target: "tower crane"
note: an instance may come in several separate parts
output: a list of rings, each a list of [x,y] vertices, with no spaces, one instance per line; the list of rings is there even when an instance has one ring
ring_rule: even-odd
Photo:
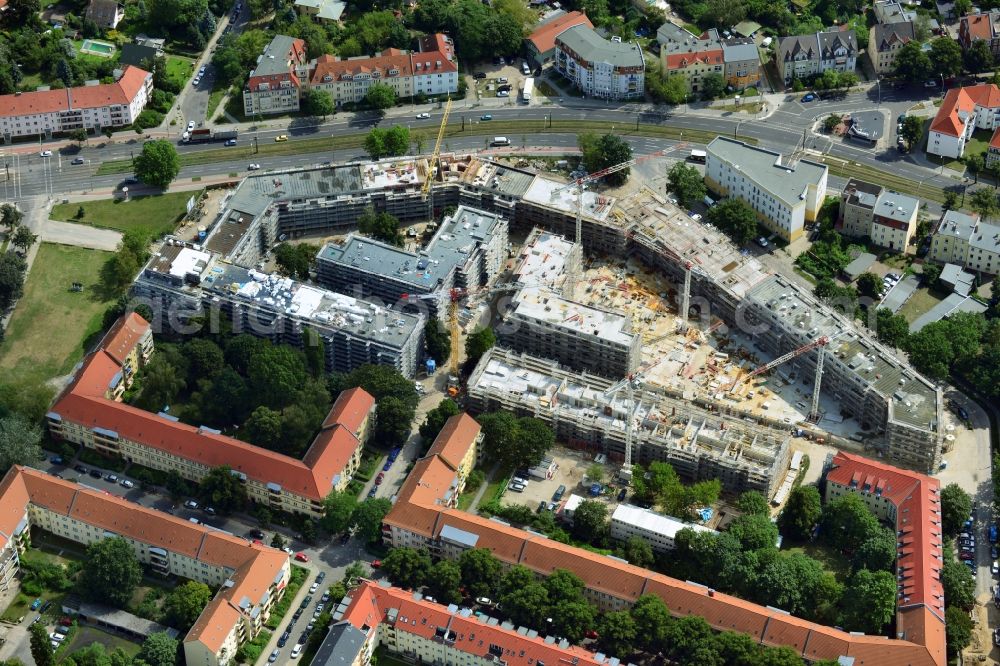
[[[813,423],[818,423],[820,419],[819,404],[820,393],[823,371],[824,361],[828,345],[846,332],[841,331],[828,338],[827,344],[820,347],[817,359],[812,397],[809,414],[807,416],[807,420]]]
[[[626,396],[625,453],[625,459],[619,474],[619,478],[626,483],[630,483],[632,475],[633,418],[636,407],[634,394],[635,390],[641,387],[646,373],[661,362],[659,358],[650,364],[637,370],[616,383],[604,392],[603,397],[611,399],[624,389]]]
[[[432,186],[435,175],[435,168],[438,168],[441,147],[452,105],[452,101],[449,95],[446,101],[442,118],[433,151],[428,163],[428,173],[422,188],[422,196],[425,201],[431,193]],[[433,198],[431,204],[433,215]]]
[[[826,346],[831,340],[826,336],[822,336],[757,368],[742,378],[737,380],[730,389],[730,393],[735,393],[740,386],[757,376],[772,369],[809,351]]]
[[[686,144],[682,143],[675,146],[635,158],[580,177],[565,185],[554,190],[551,195],[552,199],[569,190],[576,190],[575,242],[580,245],[582,251],[582,225],[583,193],[587,184],[598,180],[604,177],[626,169],[650,159],[661,156],[678,149],[682,149]],[[567,291],[569,298],[574,298],[575,287],[580,278],[577,274],[577,267],[572,266],[566,277]]]

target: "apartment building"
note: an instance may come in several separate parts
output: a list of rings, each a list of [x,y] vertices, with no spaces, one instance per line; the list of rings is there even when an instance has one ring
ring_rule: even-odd
[[[351,233],[342,244],[326,243],[317,256],[317,278],[320,283],[338,292],[357,294],[361,297],[380,299],[387,307],[405,306],[428,311],[430,316],[445,318],[448,312],[447,304],[451,289],[471,290],[491,284],[504,268],[508,239],[508,221],[499,215],[460,205],[451,216],[446,216],[425,248],[416,253]],[[434,295],[438,297],[417,301],[410,297]]]
[[[644,97],[645,60],[640,46],[635,42],[624,43],[617,36],[608,41],[587,25],[577,25],[560,32],[555,38],[555,68],[587,96],[606,99],[631,99]]]
[[[802,235],[805,222],[815,220],[824,201],[827,187],[828,169],[825,165],[803,159],[795,161],[785,158],[779,153],[723,137],[717,137],[708,145],[705,181],[709,188],[720,195],[742,199],[754,209],[763,225],[787,241],[793,241]]]
[[[99,27],[111,30],[115,29],[120,21],[124,18],[124,7],[118,4],[117,0],[90,0],[86,10],[86,18],[95,22]]]
[[[14,466],[0,482],[0,584],[8,584],[19,568],[19,555],[25,550],[32,527],[86,546],[110,537],[121,537],[131,545],[137,558],[151,574],[202,582],[217,592],[182,642],[188,666],[222,666],[231,663],[239,646],[259,635],[275,605],[281,600],[291,576],[288,556],[279,550],[251,543],[242,538],[139,505],[109,493],[103,492],[26,467]]]
[[[695,36],[682,27],[668,21],[657,30],[657,39],[660,45],[660,57],[664,73],[684,75],[691,92],[699,92],[703,77],[708,74],[719,74],[736,91],[758,84],[760,80],[760,62],[757,49],[752,40],[740,38],[722,39],[716,29],[711,29],[699,36]]]
[[[875,245],[897,251],[905,251],[915,233],[917,224],[917,216],[920,204],[918,199],[852,178],[842,191],[838,224],[841,232],[851,237],[868,237]]]
[[[959,22],[958,40],[964,50],[970,49],[973,43],[980,40],[987,44],[995,58],[1000,56],[1000,10],[992,9],[987,11],[969,14],[962,17]]]
[[[556,53],[555,46],[555,39],[558,34],[574,26],[582,25],[589,28],[594,28],[587,16],[583,12],[573,11],[559,13],[541,22],[525,40],[526,51],[529,60],[535,67],[540,67],[553,61]]]
[[[0,135],[7,144],[17,138],[26,136],[51,138],[53,134],[83,129],[91,133],[99,133],[105,129],[126,126],[135,121],[148,103],[153,87],[152,74],[137,67],[129,65],[123,69],[115,82],[106,84],[97,83],[77,87],[54,90],[43,90],[0,95]]]
[[[635,391],[636,405],[632,409],[624,393],[606,394],[618,379],[575,372],[549,360],[494,347],[481,358],[467,381],[467,406],[474,412],[503,410],[543,420],[555,431],[557,439],[577,449],[606,454],[611,461],[624,461],[627,419],[632,419],[632,453],[634,462],[644,464],[654,461],[668,461],[686,480],[719,479],[725,492],[739,493],[751,489],[771,497],[781,480],[790,460],[788,430],[751,423],[734,414],[723,414],[691,401],[681,386]]]
[[[82,445],[104,455],[116,456],[155,469],[166,471],[175,470],[184,478],[198,482],[214,468],[227,465],[244,484],[249,498],[276,511],[322,515],[324,498],[332,491],[344,489],[359,466],[363,447],[375,416],[375,400],[359,387],[343,392],[334,403],[321,429],[301,461],[230,438],[211,428],[190,426],[165,413],[153,414],[120,402],[127,369],[118,359],[122,349],[132,347],[125,356],[147,358],[152,351],[152,342],[143,346],[149,335],[148,323],[143,334],[138,337],[120,321],[121,328],[110,339],[129,343],[118,347],[100,347],[85,360],[68,388],[58,399],[45,418],[52,437]],[[138,315],[132,314],[123,320],[145,323]]]
[[[247,117],[263,115],[291,113],[298,112],[301,81],[296,69],[306,62],[305,42],[301,39],[291,37],[284,35],[275,35],[258,58],[255,66],[249,75],[243,90],[244,112]]]
[[[915,38],[914,23],[910,21],[900,21],[891,23],[878,23],[870,28],[869,34],[868,53],[876,73],[880,75],[888,75],[894,73],[896,57],[901,48]]]
[[[806,35],[789,36],[780,39],[775,54],[775,65],[786,86],[790,86],[794,80],[802,81],[831,69],[841,72],[851,72],[855,70],[858,51],[857,41],[853,31],[846,25],[844,29],[837,29]]]
[[[699,533],[717,534],[715,530],[697,524],[687,523],[676,518],[659,514],[651,510],[623,503],[617,506],[610,519],[610,537],[618,541],[625,542],[634,537],[640,538],[649,544],[654,552],[660,554],[674,550],[676,546],[676,536],[681,530],[686,529]]]
[[[952,159],[962,157],[967,142],[977,129],[995,131],[1000,125],[1000,88],[993,84],[979,84],[979,85],[954,88],[947,92],[937,113],[930,126],[926,152],[930,154]]]
[[[1000,225],[983,222],[976,216],[954,211],[946,211],[931,238],[931,243],[927,258],[940,263],[951,263],[982,274],[993,275],[1000,274]]]
[[[294,5],[295,9],[300,16],[308,16],[318,23],[339,23],[343,14],[347,7],[347,3],[342,0],[295,0]]]
[[[148,303],[160,327],[188,321],[194,317],[215,318],[224,313],[231,319],[235,330],[301,347],[307,343],[305,329],[311,329],[323,340],[328,371],[348,372],[364,364],[391,365],[406,376],[413,376],[422,357],[424,316],[387,310],[384,305],[325,290],[273,274],[267,274],[225,261],[219,253],[168,238],[143,269],[132,286],[132,295]]]
[[[929,636],[943,636],[945,632],[945,597],[940,575],[943,557],[943,536],[940,491],[940,483],[937,479],[911,471],[902,470],[880,462],[845,452],[840,452],[827,458],[825,466],[825,503],[851,493],[860,498],[881,521],[894,525],[897,535],[896,577],[898,590],[896,631],[901,638],[926,641]]]
[[[897,618],[898,639],[852,633],[802,620],[779,609],[759,606],[695,583],[681,581],[631,565],[620,559],[563,544],[536,533],[514,528],[503,521],[460,512],[431,492],[417,492],[428,483],[417,468],[406,479],[395,504],[383,521],[383,540],[393,547],[426,547],[437,557],[455,559],[471,548],[486,548],[506,566],[523,565],[541,579],[560,569],[570,570],[584,581],[584,597],[604,612],[628,609],[642,594],[659,595],[675,618],[698,614],[715,629],[747,633],[755,643],[771,646],[788,646],[807,661],[830,660],[845,664],[904,663],[914,666],[944,666],[946,659],[943,626],[928,612],[899,602]],[[437,643],[428,657],[441,663],[478,663],[471,654],[461,658],[443,650],[463,638],[461,630],[453,636],[446,628],[438,629],[439,622],[417,620],[408,622]],[[366,603],[352,624],[375,627],[380,613]],[[930,559],[921,551],[923,540],[907,541],[915,559]],[[388,648],[415,658],[423,655],[409,638],[403,650]],[[531,662],[519,661],[521,652],[504,653],[504,658],[524,666],[531,666]],[[389,617],[410,620],[410,610]],[[357,659],[347,655],[341,663],[355,663]],[[499,626],[487,620],[476,627]],[[518,632],[521,636],[533,636],[532,631]],[[916,531],[916,524],[905,528]]]

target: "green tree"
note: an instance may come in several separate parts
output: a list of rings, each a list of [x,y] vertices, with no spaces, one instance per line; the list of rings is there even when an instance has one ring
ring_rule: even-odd
[[[965,565],[952,560],[944,563],[941,570],[940,577],[945,597],[946,604],[967,611],[973,608],[975,601],[975,580],[972,574]]]
[[[91,599],[121,608],[126,607],[134,590],[142,578],[141,566],[128,541],[120,537],[112,537],[93,543],[88,547],[83,567],[81,581],[84,594]]]
[[[284,549],[287,545],[287,543],[283,536],[279,532],[275,532],[272,537],[270,544],[271,547],[279,550]]]
[[[177,176],[180,170],[179,157],[173,144],[165,140],[152,140],[144,143],[140,155],[135,158],[135,176],[141,181],[146,184],[166,189]]]
[[[843,121],[843,116],[839,114],[830,114],[824,119],[823,124],[824,131],[831,134]]]
[[[261,348],[249,361],[248,374],[250,385],[258,399],[263,403],[273,408],[277,408],[287,405],[298,389],[306,383],[307,375],[304,356],[301,351],[286,345],[273,345]]]
[[[139,406],[149,411],[158,412],[169,406],[184,388],[186,383],[183,377],[176,367],[162,356],[154,355],[145,369],[142,384],[141,392],[137,400]]]
[[[585,133],[578,136],[578,144],[582,153],[582,162],[587,171],[591,173],[631,160],[633,155],[631,146],[619,136],[608,134],[598,137],[592,133]],[[620,186],[626,183],[631,169],[624,169],[604,177],[605,181],[612,186]]]
[[[590,500],[585,500],[573,511],[573,532],[578,538],[590,542],[599,540],[607,531],[608,526],[607,505],[601,502]]]
[[[24,259],[14,253],[2,253],[0,257],[0,310],[5,310],[23,295],[23,289],[27,265]]]
[[[751,207],[741,199],[729,198],[718,203],[708,211],[707,216],[708,220],[722,230],[730,234],[738,245],[745,245],[757,235],[757,222],[756,215]]]
[[[291,245],[287,243],[280,243],[273,249],[275,261],[281,274],[290,276],[302,280],[308,280],[310,269],[319,250],[316,245],[310,244]]]
[[[881,527],[878,521],[861,498],[854,494],[848,494],[827,503],[823,508],[821,522],[823,536],[829,544],[848,552],[856,552],[864,542],[878,534]]]
[[[172,590],[165,599],[163,609],[168,622],[173,626],[183,631],[188,630],[193,625],[212,598],[212,591],[206,584],[194,581],[188,581]]]
[[[227,465],[214,468],[200,481],[198,495],[203,502],[223,514],[227,514],[244,509],[247,505],[248,499],[245,486]]]
[[[606,653],[618,656],[624,660],[627,655],[631,655],[639,638],[636,623],[628,611],[615,611],[604,614],[599,620],[598,625],[599,643]]]
[[[954,536],[961,532],[963,524],[972,513],[972,499],[967,492],[955,483],[950,483],[941,490],[940,497],[943,530],[947,535]]]
[[[907,143],[910,149],[919,145],[923,135],[923,119],[916,116],[907,116],[903,121],[903,126],[900,135]]]
[[[490,328],[479,328],[467,337],[465,346],[468,363],[474,364],[491,348],[496,344],[496,337],[494,331]]]
[[[578,601],[563,601],[553,604],[550,611],[553,622],[552,627],[557,634],[565,638],[572,643],[579,643],[588,631],[593,627],[597,613],[595,607],[582,599]]]
[[[392,507],[391,502],[385,498],[368,498],[356,507],[352,515],[352,524],[356,530],[355,534],[369,543],[373,543],[381,539],[381,528],[382,520]]]
[[[175,666],[177,661],[179,641],[170,637],[166,632],[156,632],[149,635],[143,642],[140,650],[136,657],[136,662],[150,666]]]
[[[939,76],[950,77],[960,74],[963,67],[963,53],[960,44],[949,36],[935,39],[930,42],[930,58],[933,65],[934,73]]]
[[[0,223],[6,228],[9,233],[16,229],[21,223],[23,218],[23,214],[16,205],[8,202],[0,205]]]
[[[903,45],[897,52],[895,63],[895,75],[911,83],[919,83],[927,80],[934,73],[934,66],[928,54],[923,51],[921,42],[913,40]]]
[[[385,84],[378,83],[371,86],[366,94],[365,101],[371,107],[379,111],[383,111],[395,105],[396,101],[396,94],[392,87]]]
[[[435,360],[438,367],[443,367],[450,357],[451,340],[449,334],[442,325],[438,318],[433,317],[428,319],[427,323],[424,330],[425,346],[427,355]]]
[[[686,165],[682,162],[676,162],[668,172],[668,188],[676,197],[680,206],[687,208],[696,202],[700,201],[706,196],[707,192],[702,176],[696,168]]]
[[[332,97],[327,91],[316,88],[304,88],[301,95],[300,104],[301,111],[307,115],[325,118],[334,113],[334,105]]]
[[[963,62],[965,69],[974,75],[990,71],[995,66],[994,58],[989,46],[985,40],[974,40],[969,48],[964,51],[963,56]]]
[[[392,245],[403,246],[403,236],[399,229],[399,220],[387,212],[377,212],[369,205],[358,219],[358,230],[363,234]]]
[[[387,156],[400,156],[405,155],[409,152],[410,140],[410,132],[408,127],[400,125],[395,125],[385,131],[384,144]]]
[[[351,492],[334,490],[324,499],[324,514],[320,521],[323,528],[331,534],[338,534],[346,532],[351,526],[355,510],[358,504],[357,497]]]
[[[419,431],[422,438],[426,444],[432,442],[450,418],[461,413],[459,405],[449,398],[444,398],[436,407],[428,412],[425,421],[420,427]]]
[[[364,149],[371,159],[379,159],[387,154],[387,150],[385,144],[385,130],[374,126],[369,132],[364,141]]]
[[[463,596],[460,590],[461,584],[461,571],[459,565],[452,561],[443,559],[434,564],[430,570],[428,580],[428,588],[437,601],[443,604],[459,604],[462,600]]]
[[[665,647],[666,633],[673,620],[669,609],[660,597],[650,594],[646,594],[637,599],[630,612],[635,624],[636,632],[636,647],[646,652],[654,654],[662,651]]]
[[[703,100],[712,100],[722,96],[725,91],[726,82],[721,74],[713,72],[702,77],[701,95]]]
[[[739,0],[708,0],[706,4],[706,10],[702,17],[702,20],[709,23],[715,27],[720,29],[735,25],[745,19],[747,15],[747,5]]]
[[[926,262],[922,266],[922,281],[924,286],[931,287],[936,283],[943,268],[938,264]]]
[[[251,443],[269,450],[276,450],[282,442],[282,426],[281,413],[264,406],[259,406],[251,413],[244,425],[246,439]]]
[[[769,516],[748,514],[737,517],[730,525],[729,534],[736,538],[746,551],[753,551],[768,550],[774,548],[778,537],[778,529],[770,520]]]
[[[547,591],[550,603],[554,604],[562,602],[580,602],[584,601],[583,593],[584,583],[577,575],[565,569],[556,569],[544,580],[543,584]]]
[[[913,364],[918,370],[934,379],[942,380],[946,378],[955,359],[954,353],[947,325],[942,322],[935,322],[910,335],[907,340],[906,349]]]
[[[878,340],[884,343],[896,347],[900,347],[904,346],[909,335],[909,325],[905,318],[901,315],[895,314],[888,308],[879,308],[876,312],[876,328],[875,330]]]
[[[857,288],[860,295],[873,299],[880,298],[883,287],[882,281],[876,274],[869,272],[865,272],[857,277]]]
[[[188,368],[187,379],[190,384],[195,384],[198,380],[211,377],[218,373],[224,366],[224,356],[221,347],[211,340],[204,338],[192,338],[183,343],[183,352],[188,360]]]
[[[22,415],[14,412],[0,419],[0,469],[6,470],[15,465],[27,465],[35,463],[42,454],[40,446],[42,435],[41,430]]]
[[[985,156],[981,153],[968,155],[965,157],[966,169],[974,178],[978,185],[978,176],[986,171],[985,160]],[[980,204],[984,209],[989,211],[989,215],[996,214],[995,205],[987,195],[988,194],[993,194],[995,199],[995,193],[991,193],[984,188],[982,188],[973,192],[970,196],[970,206],[975,210],[972,203],[977,192],[983,191],[985,194],[980,194]]]
[[[405,547],[399,547],[391,550],[382,560],[382,569],[395,586],[417,589],[431,582],[433,565],[429,553],[424,549],[416,549]]]
[[[882,634],[886,625],[891,622],[895,614],[897,588],[894,574],[887,571],[872,571],[862,568],[852,576],[850,583],[846,586],[842,600],[844,625],[846,629],[876,635]]]
[[[531,467],[540,463],[545,455],[555,444],[555,436],[551,427],[541,420],[533,417],[521,417],[517,423],[517,435],[516,446],[509,454],[507,460],[514,467],[524,466]]]
[[[521,587],[513,590],[501,597],[501,601],[504,612],[514,624],[532,627],[542,627],[549,604],[547,589],[542,584],[535,582],[531,582]]]
[[[459,557],[458,562],[461,572],[462,581],[471,596],[476,597],[491,597],[495,595],[502,571],[501,563],[488,548],[476,548],[464,551]]]
[[[649,543],[645,540],[638,536],[631,536],[621,549],[620,556],[627,560],[629,563],[639,567],[648,568],[652,566],[655,561],[654,553]]]
[[[11,239],[11,244],[25,252],[38,240],[38,236],[32,232],[28,227],[24,225],[17,227]]]
[[[770,516],[770,509],[766,498],[761,493],[751,490],[743,492],[739,497],[736,504],[741,513],[753,515],[765,515]]]
[[[951,210],[958,210],[958,194],[953,190],[949,189],[944,191],[944,200],[942,204],[942,209],[946,211]],[[979,39],[974,43],[979,43]]]
[[[382,444],[391,446],[400,445],[404,442],[409,434],[413,418],[414,410],[401,399],[396,397],[386,397],[378,401],[377,419],[374,434],[374,439]]]
[[[53,650],[46,626],[42,623],[33,623],[30,627],[30,651],[36,666],[54,666],[55,662],[54,650]]]
[[[883,528],[863,542],[853,555],[852,562],[854,569],[868,569],[874,571],[891,570],[895,563],[897,554],[897,537],[893,531]]]
[[[947,653],[954,658],[971,643],[973,625],[968,613],[956,607],[952,606],[945,609]]]

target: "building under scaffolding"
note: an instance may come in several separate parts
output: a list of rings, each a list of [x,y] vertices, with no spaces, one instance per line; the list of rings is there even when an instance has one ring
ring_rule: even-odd
[[[631,415],[624,395],[606,396],[605,392],[614,384],[613,380],[584,373],[575,373],[551,361],[494,347],[481,358],[468,381],[468,407],[475,411],[507,410],[519,415],[539,418],[551,426],[559,439],[579,448],[604,453],[614,460],[624,460],[626,418],[633,418],[633,462],[668,461],[681,476],[693,481],[718,478],[727,492],[737,493],[752,489],[771,496],[784,476],[790,456],[790,434],[785,430],[763,426],[694,404],[691,396],[673,395],[663,390],[641,390],[636,392],[636,405]]]

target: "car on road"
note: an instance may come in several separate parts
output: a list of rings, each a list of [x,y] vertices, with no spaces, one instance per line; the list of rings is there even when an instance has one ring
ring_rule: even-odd
[[[282,134],[275,137],[274,140],[276,142],[283,142],[288,140],[288,139],[287,135]]]
[[[123,487],[127,489],[131,489],[135,487],[135,483],[131,480],[127,479],[121,479],[120,484]]]
[[[382,564],[381,560],[380,559],[376,559],[371,562],[371,567],[375,569],[377,569],[381,568]]]
[[[309,558],[306,554],[302,552],[299,552],[295,554],[294,558],[296,561],[303,562],[309,562]]]
[[[50,463],[57,465],[61,465],[64,464],[64,459],[60,456],[57,455],[50,458]]]
[[[938,84],[936,80],[928,80],[924,82],[923,86],[926,88],[933,88],[937,87]]]
[[[270,655],[268,659],[269,664],[270,663],[274,663],[277,659],[280,654],[280,649],[275,649]]]
[[[117,483],[118,479],[117,475],[113,473],[109,473],[105,478],[106,481],[113,483]]]
[[[188,500],[184,502],[184,507],[188,509],[194,510],[198,509],[199,505],[197,501],[193,500]]]
[[[32,603],[30,607],[31,610],[34,611],[38,610],[41,605],[42,605],[43,601],[41,598],[36,598]]]
[[[201,80],[199,76],[195,76],[192,81],[192,85],[196,88],[200,84]]]
[[[758,237],[760,238],[756,239],[756,243],[762,248],[768,248],[769,244],[766,238],[762,237]]]
[[[311,595],[317,591],[319,587],[319,582],[315,582],[310,586],[309,591]]]
[[[250,163],[248,166],[248,170],[251,171],[259,170],[261,168],[260,164],[256,163]]]
[[[814,101],[818,97],[813,93],[808,93],[801,98],[801,102],[807,103],[810,102]]]
[[[204,507],[204,511],[207,515],[211,516],[215,516],[217,512],[216,511],[213,507],[209,506],[208,507]]]
[[[187,131],[190,132],[194,130],[195,128],[195,122],[190,120],[187,124]]]
[[[385,476],[385,472],[378,472],[380,473],[376,476],[375,483],[376,486],[380,485],[384,480]]]
[[[480,120],[483,121],[491,121],[494,117],[490,114],[485,114],[481,116]]]
[[[74,466],[74,470],[79,473],[82,474],[87,474],[88,470],[85,466],[79,464]]]
[[[53,153],[52,152],[51,150],[44,150],[40,152],[40,156],[44,158],[51,157]]]
[[[235,139],[230,139],[226,141],[225,140],[224,146],[229,147],[238,145],[237,144],[237,140]]]
[[[78,158],[74,158],[71,162],[72,165],[80,165],[84,164],[86,160],[85,159],[81,157],[76,157]]]
[[[290,655],[292,659],[296,659],[300,656],[302,649],[302,643],[295,645],[292,650]]]
[[[424,112],[416,115],[416,119],[428,119],[430,118],[430,114],[426,112]]]
[[[89,471],[89,475],[94,478],[99,479],[103,476],[100,470],[96,469],[92,469]]]

